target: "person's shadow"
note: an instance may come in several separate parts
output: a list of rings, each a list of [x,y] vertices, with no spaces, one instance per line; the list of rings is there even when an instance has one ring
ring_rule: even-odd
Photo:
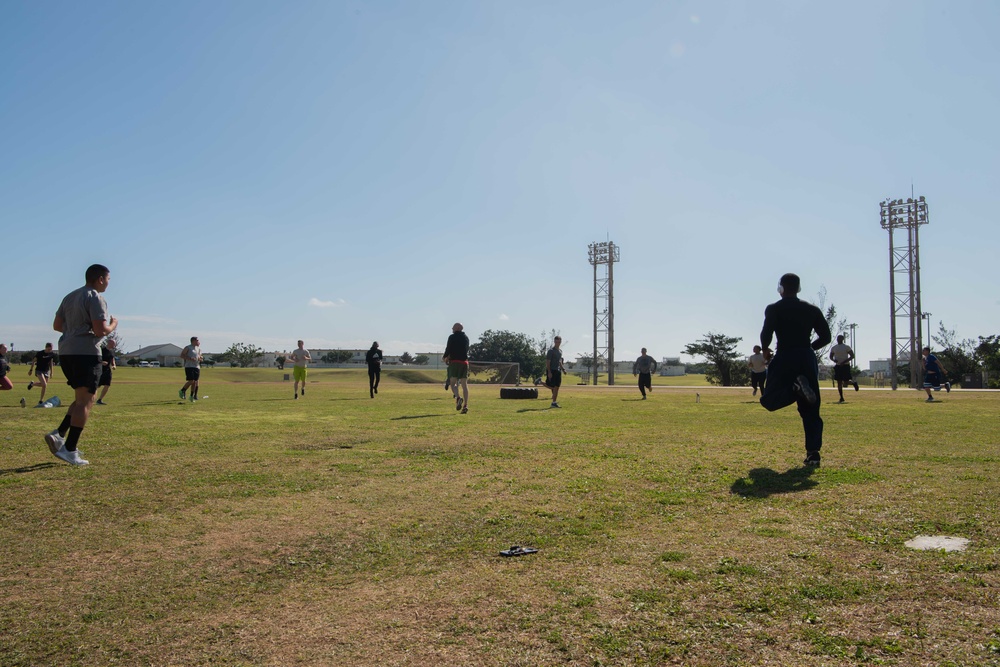
[[[45,463],[40,463],[18,468],[0,469],[0,477],[15,474],[19,474],[28,473],[57,466],[58,464],[54,462],[47,462]]]
[[[747,498],[765,498],[774,494],[797,492],[814,488],[819,484],[811,478],[816,467],[799,467],[780,473],[768,468],[757,468],[750,471],[747,476],[736,480],[731,487],[731,493]]]

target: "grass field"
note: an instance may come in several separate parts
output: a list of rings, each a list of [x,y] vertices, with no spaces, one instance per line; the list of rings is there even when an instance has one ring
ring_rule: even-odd
[[[953,391],[931,405],[913,390],[849,392],[843,406],[824,390],[824,467],[804,470],[800,420],[794,408],[767,414],[745,390],[657,386],[647,402],[631,387],[564,387],[558,411],[546,401],[500,401],[497,387],[473,386],[469,415],[459,415],[443,387],[401,374],[384,376],[380,395],[370,400],[363,371],[313,371],[305,398],[293,402],[291,386],[277,370],[208,369],[203,373],[202,402],[182,405],[176,395],[183,374],[177,369],[119,369],[106,406],[97,406],[80,447],[92,465],[75,469],[51,457],[42,439],[65,411],[17,407],[24,385],[0,395],[0,665],[815,665],[1000,665],[1000,579],[997,463],[1000,458],[1000,393]],[[913,551],[902,543],[920,534],[966,537],[971,548],[959,553]],[[535,546],[539,553],[507,560],[497,553],[514,544]]]

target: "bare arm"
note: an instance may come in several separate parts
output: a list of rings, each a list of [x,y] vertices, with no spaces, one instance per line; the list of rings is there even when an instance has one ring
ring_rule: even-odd
[[[92,320],[92,329],[96,337],[103,337],[115,331],[118,325],[118,319],[111,315],[109,321],[99,320]]]

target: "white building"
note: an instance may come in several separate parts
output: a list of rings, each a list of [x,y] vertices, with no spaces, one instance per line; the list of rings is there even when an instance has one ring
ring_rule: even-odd
[[[140,361],[156,361],[162,366],[173,366],[177,362],[181,362],[181,356],[182,348],[173,344],[156,344],[158,345],[144,346],[130,353],[122,354],[121,357],[123,360],[136,359]]]

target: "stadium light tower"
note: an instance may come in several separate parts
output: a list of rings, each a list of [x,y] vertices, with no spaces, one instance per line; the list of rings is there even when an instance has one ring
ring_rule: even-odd
[[[919,226],[929,223],[928,208],[924,197],[914,198],[887,200],[880,203],[881,217],[881,227],[889,231],[890,293],[890,330],[891,344],[890,373],[892,389],[897,389],[897,364],[905,358],[910,367],[910,387],[918,387],[921,375],[921,340],[922,336],[921,313],[919,246]],[[906,235],[906,244],[894,245],[894,230],[902,230]]]
[[[614,311],[613,288],[613,263],[620,261],[619,247],[610,241],[589,244],[588,258],[594,269],[594,321],[592,373],[592,385],[598,384],[598,371],[601,361],[607,362],[608,372],[608,385],[614,385]],[[603,274],[599,275],[598,266],[606,267]]]

